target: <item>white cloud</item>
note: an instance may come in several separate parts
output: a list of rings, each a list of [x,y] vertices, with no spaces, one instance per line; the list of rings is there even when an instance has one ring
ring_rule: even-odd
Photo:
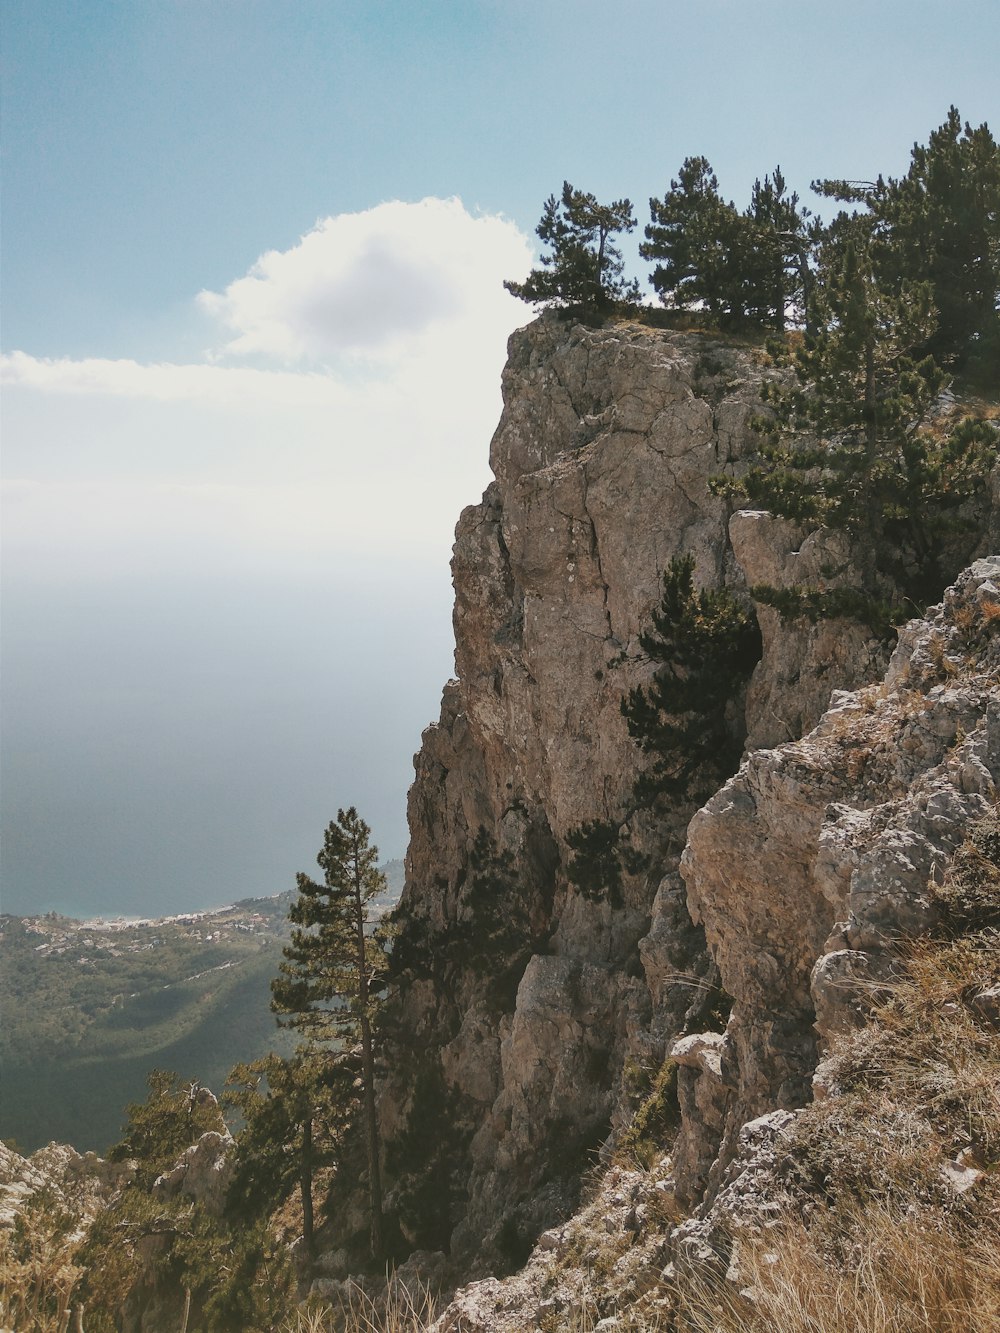
[[[146,399],[159,402],[180,401],[240,404],[262,402],[292,406],[333,405],[344,399],[344,391],[332,377],[316,372],[271,371],[244,367],[221,367],[216,365],[163,363],[144,364],[128,359],[88,358],[39,358],[18,351],[0,356],[0,383],[47,393],[94,395]]]
[[[349,553],[398,561],[420,552],[443,562],[461,505],[475,500],[488,477],[486,448],[500,409],[499,384],[507,336],[529,313],[502,289],[503,278],[523,276],[532,261],[527,239],[503,219],[472,217],[457,200],[425,200],[418,204],[395,203],[325,221],[285,253],[270,252],[222,292],[198,298],[234,337],[218,345],[212,362],[142,364],[130,359],[44,359],[16,352],[0,360],[5,389],[5,472],[14,484],[7,498],[6,545],[12,571],[103,577],[121,567],[193,572],[200,568],[336,567]],[[253,355],[253,365],[232,365],[233,357]]]
[[[368,211],[325,218],[291,250],[266,252],[245,276],[230,283],[222,293],[201,292],[199,305],[235,335],[223,349],[230,355],[261,355],[289,362],[326,362],[350,355],[391,358],[438,326],[510,322],[511,299],[502,289],[502,277],[521,277],[531,263],[528,242],[513,224],[495,216],[472,217],[458,200],[425,199],[418,203],[387,202]]]

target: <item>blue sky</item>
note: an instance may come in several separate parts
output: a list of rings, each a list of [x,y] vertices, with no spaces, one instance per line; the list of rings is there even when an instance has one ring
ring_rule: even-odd
[[[6,0],[2,19],[5,560],[5,910],[64,907],[78,912],[176,910],[284,888],[310,863],[338,804],[357,803],[387,854],[401,854],[410,759],[451,667],[448,553],[456,513],[483,490],[506,334],[529,315],[499,285],[526,270],[542,200],[566,179],[605,198],[631,196],[641,218],[689,153],[709,156],[725,193],[744,205],[753,179],[777,164],[804,195],[813,176],[897,174],[954,102],[972,123],[1000,123],[1000,9],[994,0],[796,0],[621,0],[614,8],[585,0],[341,3],[336,0]]]

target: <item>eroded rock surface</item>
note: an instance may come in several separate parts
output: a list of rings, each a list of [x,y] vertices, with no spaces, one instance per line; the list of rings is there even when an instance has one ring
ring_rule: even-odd
[[[698,1028],[703,999],[717,984],[701,931],[691,920],[676,863],[693,806],[658,812],[656,821],[635,808],[634,787],[643,759],[622,718],[621,700],[654,671],[639,644],[672,557],[693,554],[698,584],[729,587],[745,599],[748,580],[800,581],[830,564],[830,544],[758,515],[737,515],[709,488],[710,477],[739,471],[757,446],[752,428],[764,371],[756,354],[703,337],[625,325],[595,331],[545,317],[512,336],[504,379],[505,409],[490,450],[495,482],[460,518],[454,550],[456,678],[444,690],[440,721],[425,732],[409,801],[410,830],[399,989],[391,1027],[403,1036],[387,1053],[381,1101],[390,1204],[408,1244],[511,1259],[572,1200],[561,1184],[574,1182],[597,1141],[628,1115],[622,1076],[626,1064],[656,1070],[674,1039]],[[748,693],[746,727],[756,744],[774,744],[816,723],[834,689],[872,677],[882,663],[870,632],[846,621],[827,631],[787,623],[764,619],[766,671],[780,677],[782,721],[776,722],[778,692],[759,668]],[[648,857],[645,871],[624,874],[620,888],[593,902],[569,884],[567,834],[588,820],[626,821],[632,848]],[[436,1124],[449,1136],[450,1168],[414,1143],[417,1124]],[[438,1207],[431,1227],[414,1197],[436,1170]]]
[[[403,1234],[433,1248],[450,1242],[471,1255],[489,1243],[516,1249],[551,1220],[537,1204],[540,1191],[551,1213],[567,1207],[560,1179],[572,1181],[612,1122],[625,1058],[658,1064],[692,1000],[673,981],[706,966],[701,935],[690,924],[676,888],[659,893],[673,925],[650,935],[656,887],[675,863],[689,809],[649,844],[661,855],[651,874],[625,876],[619,901],[590,902],[566,882],[567,832],[587,820],[624,820],[641,759],[621,713],[622,696],[652,673],[638,643],[672,556],[692,552],[701,584],[742,583],[728,540],[728,507],[708,489],[709,476],[742,465],[762,374],[750,353],[696,337],[628,325],[594,331],[545,318],[514,335],[504,376],[505,410],[490,450],[495,482],[458,523],[454,557],[457,680],[445,688],[440,721],[424,734],[409,805],[410,829],[400,1010],[405,1050],[388,1056],[381,1115],[390,1137],[407,1144],[408,1128],[434,1110],[414,1092],[415,1068],[432,1069],[439,1086],[433,1104],[443,1109],[455,1149],[451,1215],[430,1235],[408,1220],[406,1179],[427,1165],[405,1160],[389,1202],[400,1199]],[[496,928],[475,905],[483,884],[515,936],[485,960],[474,959],[474,942]],[[654,975],[652,1003],[643,965]],[[672,859],[661,856],[672,835]]]
[[[673,1177],[679,1199],[692,1207],[716,1194],[745,1122],[807,1100],[822,1041],[852,1017],[846,997],[882,965],[868,939],[883,915],[905,911],[876,860],[911,854],[914,876],[932,872],[949,835],[975,803],[983,700],[944,674],[933,691],[913,683],[938,650],[907,630],[886,683],[856,698],[842,693],[883,678],[888,652],[869,627],[848,619],[787,621],[758,605],[764,654],[745,692],[734,701],[750,757],[706,807],[641,808],[634,789],[645,760],[626,727],[621,700],[655,670],[640,646],[672,557],[693,554],[698,584],[728,588],[748,606],[750,586],[851,588],[861,575],[841,534],[808,531],[756,511],[733,513],[708,483],[718,474],[738,474],[756,452],[761,380],[776,373],[754,352],[697,335],[626,324],[594,330],[546,316],[512,336],[504,379],[504,412],[490,449],[495,482],[460,518],[454,549],[456,677],[444,690],[440,720],[425,732],[409,800],[410,844],[380,1098],[388,1209],[402,1249],[447,1250],[461,1271],[497,1272],[521,1263],[535,1237],[567,1215],[598,1142],[626,1124],[634,1106],[628,1089],[678,1048],[682,1125]],[[618,829],[637,865],[590,898],[571,881],[570,833],[595,819]],[[890,814],[958,744],[959,727],[972,748],[957,759],[965,785],[945,811],[936,788],[924,820]],[[363,1196],[338,1200],[343,1236],[365,1234]]]
[[[897,942],[924,934],[934,918],[928,882],[939,879],[971,821],[981,818],[997,799],[1000,754],[1000,558],[977,561],[948,592],[942,605],[903,630],[883,684],[838,696],[813,731],[799,742],[755,753],[692,820],[682,865],[691,913],[702,925],[735,1007],[726,1033],[734,1053],[736,1087],[719,1147],[718,1171],[729,1160],[742,1124],[772,1109],[798,1106],[809,1098],[819,1051],[838,1033],[856,1022],[866,992],[888,968]]]

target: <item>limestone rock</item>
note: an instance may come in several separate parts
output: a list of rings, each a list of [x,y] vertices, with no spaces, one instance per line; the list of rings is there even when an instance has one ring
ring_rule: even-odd
[[[44,1190],[50,1192],[65,1210],[78,1219],[81,1232],[107,1203],[117,1188],[131,1176],[129,1165],[109,1163],[92,1152],[81,1154],[68,1145],[51,1143],[26,1158],[0,1142],[0,1227],[11,1226],[35,1193]]]
[[[410,843],[402,911],[418,955],[400,984],[400,1050],[387,1053],[380,1112],[389,1142],[407,1132],[417,1068],[438,1068],[453,1101],[450,1124],[456,1176],[468,1182],[453,1218],[454,1243],[474,1254],[510,1213],[521,1229],[526,1206],[541,1229],[557,1220],[528,1203],[562,1151],[570,1179],[572,1154],[606,1135],[619,1109],[617,1088],[626,1058],[655,1066],[680,1030],[706,963],[700,932],[690,924],[676,873],[652,912],[657,885],[674,870],[688,810],[652,834],[636,820],[637,851],[675,846],[653,875],[625,875],[619,903],[588,901],[568,883],[566,833],[586,820],[624,820],[641,759],[621,712],[622,697],[651,674],[638,640],[660,595],[662,574],[674,555],[691,552],[700,582],[742,584],[727,538],[728,505],[707,486],[710,475],[740,467],[754,441],[747,422],[758,408],[761,373],[752,353],[699,337],[627,325],[595,330],[544,317],[512,337],[504,380],[504,412],[490,449],[495,481],[459,521],[453,558],[457,678],[445,688],[439,722],[425,732],[409,799]],[[494,959],[490,982],[452,938],[479,923],[472,906],[474,843],[485,832],[497,865],[514,867],[502,916],[521,924],[524,948]],[[657,997],[651,1006],[644,967]]]
[[[747,700],[747,749],[769,748],[798,738],[815,725],[828,706],[833,690],[856,687],[882,676],[887,654],[868,627],[843,618],[785,624],[776,610],[758,603],[756,608],[763,641],[763,654],[750,683]],[[851,557],[846,533],[826,530],[812,531],[762,511],[739,511],[730,520],[729,534],[735,556],[749,587],[761,584],[777,589],[808,587],[824,591],[859,585],[860,572]]]
[[[1000,606],[1000,564],[981,560],[928,620],[904,629],[884,680],[886,650],[856,622],[786,622],[760,604],[763,656],[743,704],[749,751],[741,769],[702,809],[635,810],[634,783],[645,762],[622,717],[621,700],[654,671],[640,645],[672,556],[693,554],[699,583],[727,587],[747,602],[752,585],[851,587],[860,575],[842,534],[809,531],[754,511],[731,514],[708,480],[745,469],[758,444],[750,426],[768,370],[755,352],[696,335],[624,324],[594,330],[546,316],[512,336],[504,379],[504,412],[491,446],[492,485],[459,519],[454,550],[456,678],[444,688],[439,721],[425,731],[407,807],[411,832],[389,1043],[383,1055],[379,1113],[386,1146],[386,1194],[408,1245],[448,1248],[455,1263],[481,1275],[520,1261],[538,1234],[558,1232],[577,1199],[581,1160],[631,1114],[625,1068],[656,1071],[671,1048],[679,1049],[682,1123],[673,1176],[678,1198],[707,1208],[722,1186],[746,1122],[805,1102],[828,1039],[857,1020],[896,935],[925,927],[932,909],[926,888],[995,788],[997,683],[987,624]],[[573,886],[568,833],[596,819],[628,838],[636,866],[592,900]],[[363,1200],[347,1186],[335,1209],[346,1236],[363,1230]],[[702,1046],[684,1043],[722,1020],[731,996],[732,1018]],[[430,1220],[406,1201],[433,1196]]]
[[[156,1179],[153,1186],[153,1196],[165,1197],[184,1196],[204,1206],[209,1212],[217,1215],[221,1213],[234,1166],[233,1148],[234,1142],[232,1134],[210,1131],[201,1135],[197,1141],[182,1152],[175,1165]]]
[[[728,1030],[734,1055],[736,1085],[712,1178],[717,1185],[743,1125],[776,1107],[793,1108],[807,1100],[820,1046],[856,1020],[866,987],[886,974],[896,940],[923,933],[934,919],[927,883],[939,878],[970,824],[993,807],[1000,778],[1000,639],[992,599],[1000,574],[1000,558],[981,559],[961,576],[939,607],[903,631],[884,684],[838,697],[813,731],[799,742],[752,754],[740,770],[692,820],[682,866],[692,915],[702,922],[725,986],[736,1002]]]

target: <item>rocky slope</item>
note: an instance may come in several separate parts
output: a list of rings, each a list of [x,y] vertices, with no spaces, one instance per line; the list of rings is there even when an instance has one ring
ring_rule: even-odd
[[[745,599],[747,585],[849,584],[856,575],[839,536],[805,532],[765,514],[736,513],[709,490],[710,476],[738,472],[757,445],[751,426],[766,370],[756,352],[692,334],[625,325],[594,330],[544,317],[512,337],[504,380],[504,412],[490,451],[495,483],[459,520],[454,559],[457,678],[445,687],[440,720],[424,734],[409,805],[411,837],[381,1098],[390,1212],[400,1226],[400,1248],[448,1249],[460,1265],[511,1266],[575,1203],[581,1171],[632,1107],[628,1090],[656,1070],[677,1039],[697,1033],[701,1010],[738,1001],[731,1036],[682,1048],[682,1097],[706,1100],[694,1087],[701,1072],[726,1065],[727,1107],[704,1110],[718,1124],[682,1134],[680,1190],[694,1203],[723,1142],[723,1161],[743,1120],[770,1105],[798,1105],[807,1097],[815,1053],[808,974],[838,913],[834,891],[812,896],[794,882],[768,900],[754,876],[783,873],[782,853],[761,836],[769,810],[750,820],[757,791],[734,800],[734,847],[712,851],[722,877],[734,856],[748,867],[726,893],[691,856],[679,866],[692,805],[650,814],[637,808],[633,787],[644,762],[621,713],[622,698],[654,670],[639,646],[671,557],[690,552],[700,586],[727,586]],[[750,750],[795,739],[819,720],[834,690],[878,679],[886,652],[866,627],[847,621],[787,624],[759,607],[764,654],[739,705]],[[567,877],[569,832],[590,820],[610,821],[647,863],[601,900],[580,893]],[[783,845],[822,819],[820,795],[781,813]],[[804,782],[792,760],[760,778],[772,799]],[[361,1202],[341,1201],[347,1229],[362,1225]],[[721,821],[700,817],[696,839]],[[826,801],[846,795],[832,778]]]
[[[692,909],[701,919],[735,1007],[726,1030],[681,1037],[670,1050],[679,1067],[680,1133],[647,1171],[614,1164],[583,1211],[542,1236],[522,1273],[505,1281],[483,1280],[461,1291],[434,1329],[498,1333],[530,1327],[570,1327],[583,1316],[608,1329],[668,1327],[695,1269],[735,1266],[734,1240],[773,1228],[794,1211],[795,1154],[812,1138],[822,1156],[824,1190],[837,1175],[836,1154],[852,1158],[853,1180],[873,1189],[885,1153],[932,1183],[914,1189],[922,1207],[933,1207],[934,1181],[955,1226],[957,1201],[980,1228],[995,1211],[995,1139],[984,1135],[968,1103],[973,1039],[988,1061],[974,1072],[988,1099],[984,1124],[996,1135],[1000,966],[994,935],[985,934],[979,984],[951,985],[928,1003],[954,1025],[946,1051],[931,1041],[933,1066],[917,1051],[921,1077],[931,1088],[928,1110],[909,1089],[900,1089],[898,1104],[848,1099],[847,1082],[880,1069],[861,1026],[904,969],[900,943],[934,934],[961,851],[975,870],[973,905],[984,921],[1000,922],[1000,557],[990,557],[966,570],[928,617],[905,627],[883,682],[836,697],[818,724],[800,741],[750,755],[739,771],[693,819],[682,867]],[[970,834],[987,827],[986,856],[968,842]],[[810,1097],[810,1082],[818,1102],[807,1111],[789,1110]],[[866,1133],[865,1115],[885,1119]],[[826,1142],[834,1125],[843,1144]],[[908,1180],[893,1187],[902,1198]]]

